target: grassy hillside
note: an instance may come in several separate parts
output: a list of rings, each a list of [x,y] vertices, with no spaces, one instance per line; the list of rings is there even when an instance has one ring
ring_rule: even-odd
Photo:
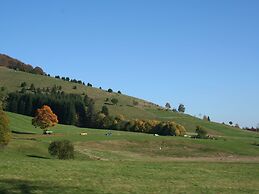
[[[259,134],[242,132],[243,136],[239,135],[224,136],[218,140],[203,140],[180,137],[157,137],[147,134],[113,131],[111,136],[105,136],[106,130],[89,129],[79,128],[72,126],[58,125],[53,128],[54,135],[41,135],[42,131],[31,126],[31,118],[13,113],[7,113],[10,120],[10,127],[14,132],[12,141],[4,150],[0,150],[0,193],[126,193],[259,193],[259,147],[252,144],[259,141]],[[62,161],[51,158],[47,151],[47,147],[52,140],[69,139],[74,143],[76,152],[76,160]],[[80,132],[87,132],[88,136],[79,136]]]
[[[242,136],[243,134],[241,130],[225,125],[209,122],[204,121],[186,114],[182,114],[164,110],[159,109],[157,106],[149,102],[139,99],[125,95],[116,93],[109,93],[103,90],[92,87],[86,87],[86,86],[65,81],[51,77],[27,73],[13,70],[2,67],[0,67],[0,86],[5,86],[8,92],[16,91],[21,89],[20,85],[22,82],[26,82],[28,86],[32,83],[37,87],[42,88],[51,87],[54,85],[62,86],[62,90],[68,93],[74,93],[79,94],[86,93],[90,97],[95,99],[96,101],[97,110],[100,110],[105,103],[105,98],[117,98],[119,101],[118,105],[112,105],[106,104],[108,107],[111,114],[116,115],[124,115],[125,118],[132,119],[138,118],[139,119],[172,120],[182,125],[186,128],[188,132],[194,132],[197,125],[202,126],[207,129],[210,134],[217,135],[233,135],[233,132]],[[132,101],[138,101],[138,105],[134,106]],[[76,85],[78,89],[72,89]]]
[[[158,107],[149,102],[139,99],[121,94],[115,93],[109,93],[104,90],[99,89],[92,87],[87,87],[81,84],[73,83],[65,81],[51,77],[39,75],[32,74],[5,68],[0,66],[0,86],[3,86],[7,88],[8,92],[12,92],[14,91],[21,90],[20,86],[22,82],[26,82],[29,87],[33,83],[36,88],[42,88],[53,87],[54,85],[61,86],[63,91],[67,93],[83,94],[84,93],[90,97],[96,100],[96,104],[98,111],[104,105],[106,98],[116,98],[119,100],[118,105],[108,105],[111,114],[123,114],[127,118],[154,118],[153,114],[144,109],[148,107],[154,109]],[[138,102],[138,106],[133,106],[133,102],[134,100]],[[73,85],[77,87],[77,89],[73,89]]]

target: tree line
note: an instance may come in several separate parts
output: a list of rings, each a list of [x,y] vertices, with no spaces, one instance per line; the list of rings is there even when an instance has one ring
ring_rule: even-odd
[[[61,124],[73,125],[82,126],[86,126],[85,122],[86,114],[85,103],[80,95],[74,94],[57,93],[55,94],[43,94],[35,93],[37,94],[29,93],[23,93],[13,92],[15,93],[10,93],[7,99],[7,103],[5,108],[7,112],[8,111],[16,113],[30,116],[34,116],[36,110],[44,105],[49,105],[57,115]]]

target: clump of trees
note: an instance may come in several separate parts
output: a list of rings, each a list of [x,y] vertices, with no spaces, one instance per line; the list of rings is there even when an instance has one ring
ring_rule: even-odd
[[[30,116],[34,116],[35,111],[40,108],[44,105],[51,107],[52,111],[56,114],[58,118],[58,122],[62,124],[75,125],[81,127],[102,128],[106,129],[131,131],[149,133],[156,133],[162,135],[183,135],[185,131],[184,127],[180,125],[173,122],[162,122],[146,120],[126,120],[122,115],[118,116],[112,116],[109,114],[109,110],[107,106],[103,106],[100,111],[96,110],[95,101],[86,95],[83,96],[75,94],[66,94],[60,91],[58,86],[44,90],[45,91],[41,90],[35,93],[24,92],[26,93],[13,92],[15,93],[10,93],[7,99],[6,110],[12,112]],[[117,104],[118,102],[115,98],[110,100],[113,104]],[[133,102],[136,106],[139,102],[134,100]]]
[[[42,75],[46,75],[44,71],[40,67],[36,66],[35,69],[32,65],[26,64],[18,60],[8,56],[9,55],[0,54],[0,62],[1,60],[0,66],[4,66],[8,68],[29,73]]]
[[[75,79],[71,79],[68,77],[61,77],[58,75],[55,76],[56,79],[60,79],[64,81],[75,83],[76,83],[80,84],[85,85],[85,83],[83,81]]]
[[[7,115],[5,114],[0,105],[0,146],[3,147],[1,146],[5,146],[10,142],[11,136],[11,132],[8,126],[9,122]]]
[[[49,106],[45,105],[41,107],[43,108],[37,109],[35,116],[32,120],[32,124],[36,127],[41,127],[39,128],[43,129],[43,134],[46,134],[47,129],[54,126],[58,123],[58,119],[56,115],[54,114]]]
[[[68,140],[62,140],[60,141],[55,141],[51,142],[48,148],[48,150],[51,156],[55,156],[59,159],[65,160],[70,159],[74,159],[74,145]]]
[[[250,127],[252,128],[248,127],[243,128],[243,130],[246,130],[254,132],[259,132],[259,126],[255,127]]]
[[[138,120],[140,119],[132,120],[125,120],[123,116],[122,115],[114,117],[111,116],[107,114],[104,114],[106,109],[106,108],[103,107],[101,112],[97,113],[94,118],[94,121],[95,127],[99,128],[108,129],[120,130],[136,132],[149,133],[162,135],[167,136],[182,136],[187,133],[186,132],[185,128],[183,126],[171,121],[164,122],[160,121],[152,120]]]
[[[35,93],[37,94],[29,93],[20,93],[16,92],[14,93],[10,93],[7,99],[7,104],[5,109],[8,111],[17,113],[30,116],[34,116],[34,114],[38,108],[40,108],[44,105],[48,105],[58,117],[61,124],[76,125],[82,127],[86,127],[86,107],[90,101],[88,97],[83,98],[79,95],[75,94],[67,94],[57,91],[53,90],[53,92],[49,93]]]

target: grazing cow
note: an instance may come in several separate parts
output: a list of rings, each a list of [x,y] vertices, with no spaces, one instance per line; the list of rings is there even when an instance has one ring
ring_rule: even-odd
[[[52,131],[46,130],[44,133],[45,134],[50,135],[54,132]]]

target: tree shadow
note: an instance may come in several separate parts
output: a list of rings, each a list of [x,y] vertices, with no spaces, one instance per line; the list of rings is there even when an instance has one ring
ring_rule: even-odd
[[[29,154],[25,156],[33,158],[46,159],[52,159],[47,157],[35,155],[31,154]]]
[[[24,132],[16,131],[12,130],[11,132],[15,134],[25,134],[30,135],[35,134],[37,133],[29,132]]]
[[[52,182],[42,181],[32,181],[13,179],[0,179],[0,183],[1,187],[0,190],[0,194],[25,194],[44,193],[61,193],[64,191],[69,191],[71,188],[71,191],[75,191],[73,190],[78,189],[77,187],[73,187],[65,186],[67,187],[55,185],[54,186]],[[85,193],[95,193],[95,191],[91,189],[86,189],[82,192]]]

